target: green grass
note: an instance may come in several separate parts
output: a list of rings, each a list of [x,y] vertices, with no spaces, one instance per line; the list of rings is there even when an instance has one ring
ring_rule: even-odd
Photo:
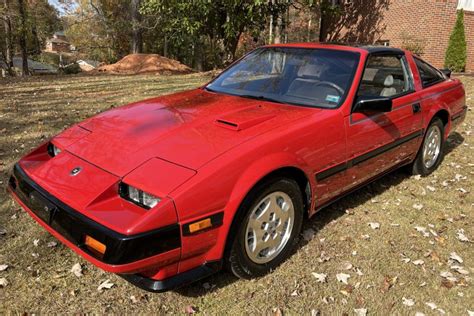
[[[0,272],[0,278],[6,278],[9,284],[0,290],[0,313],[11,311],[18,313],[82,313],[86,312],[111,313],[183,313],[189,305],[202,314],[277,314],[279,310],[286,314],[310,314],[313,309],[324,314],[354,314],[355,308],[367,308],[369,314],[414,314],[419,311],[431,316],[441,314],[424,303],[431,302],[450,314],[467,315],[467,310],[474,310],[473,278],[474,274],[474,244],[457,240],[457,233],[460,228],[470,240],[474,240],[474,200],[472,195],[474,167],[473,113],[469,110],[467,120],[449,139],[444,162],[434,174],[425,178],[410,177],[401,171],[395,172],[345,198],[320,212],[306,223],[304,229],[315,231],[314,237],[307,241],[302,241],[294,255],[271,274],[256,280],[237,280],[225,271],[177,291],[160,294],[147,293],[129,284],[118,276],[101,271],[62,245],[51,248],[46,243],[56,240],[29,217],[4,191],[11,168],[19,158],[44,140],[74,123],[100,112],[129,102],[198,86],[210,79],[207,75],[195,74],[182,76],[95,76],[39,77],[0,82],[0,223],[6,234],[0,237],[0,265],[7,264],[9,269]],[[448,260],[451,252],[456,252],[465,261],[461,264],[470,274],[465,276],[451,270],[459,281],[448,285],[439,274],[443,271],[450,271]],[[469,97],[474,95],[474,77],[462,77]],[[350,273],[349,286],[336,281],[336,273]],[[82,264],[83,276],[77,277],[69,271],[76,262]],[[107,278],[115,286],[100,293],[96,288]],[[327,274],[327,283],[317,283],[311,272]],[[414,226],[422,226],[438,235],[425,237]],[[408,307],[401,302],[403,297],[414,300],[414,306]],[[368,222],[378,222],[381,228],[373,231]],[[396,282],[389,288],[385,280],[396,278]],[[417,259],[424,260],[423,266],[412,264]],[[423,204],[421,211],[414,208],[412,204]],[[330,259],[322,263],[317,260],[322,256]],[[405,257],[412,259],[408,264],[401,260]],[[345,270],[348,261],[354,267]],[[474,106],[473,99],[468,99],[468,105]],[[357,268],[364,274],[358,275]]]

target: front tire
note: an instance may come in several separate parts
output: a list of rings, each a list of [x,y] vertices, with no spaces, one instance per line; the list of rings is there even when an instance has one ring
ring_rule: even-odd
[[[428,127],[422,145],[412,166],[412,174],[417,175],[426,176],[432,173],[439,165],[443,159],[444,155],[444,125],[442,121],[436,117],[432,121]]]
[[[236,217],[236,224],[229,234],[230,248],[226,257],[227,268],[237,277],[248,279],[264,275],[275,268],[291,255],[292,251],[298,242],[303,220],[304,206],[302,193],[296,181],[286,178],[273,178],[258,184],[247,196],[240,207]]]

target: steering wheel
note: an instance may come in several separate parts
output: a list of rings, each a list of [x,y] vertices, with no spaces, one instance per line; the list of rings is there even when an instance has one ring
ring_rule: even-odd
[[[325,85],[334,88],[338,93],[339,91],[340,95],[344,95],[344,91],[341,87],[334,83],[327,81],[322,81],[317,83],[316,82],[315,86]]]

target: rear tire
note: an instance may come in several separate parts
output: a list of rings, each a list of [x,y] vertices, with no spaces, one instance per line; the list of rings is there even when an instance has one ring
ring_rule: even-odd
[[[304,208],[303,195],[296,181],[286,178],[271,178],[257,185],[247,196],[242,203],[234,220],[234,224],[229,234],[229,248],[226,255],[226,266],[234,275],[240,278],[249,279],[267,274],[289,257],[298,242],[303,220]]]
[[[412,174],[417,175],[426,176],[430,174],[437,168],[444,158],[444,123],[437,117],[432,120],[432,121],[428,127],[422,144],[415,160],[412,165],[411,172]]]

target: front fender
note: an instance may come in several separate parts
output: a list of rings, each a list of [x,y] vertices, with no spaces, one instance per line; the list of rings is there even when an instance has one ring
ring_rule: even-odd
[[[255,161],[245,169],[245,170],[238,179],[235,184],[225,209],[231,211],[234,216],[238,208],[245,197],[258,182],[266,176],[275,171],[282,168],[291,167],[299,169],[304,172],[310,183],[312,189],[314,185],[312,178],[308,175],[311,173],[308,165],[303,160],[293,153],[285,152],[281,152],[275,153],[263,157]]]

